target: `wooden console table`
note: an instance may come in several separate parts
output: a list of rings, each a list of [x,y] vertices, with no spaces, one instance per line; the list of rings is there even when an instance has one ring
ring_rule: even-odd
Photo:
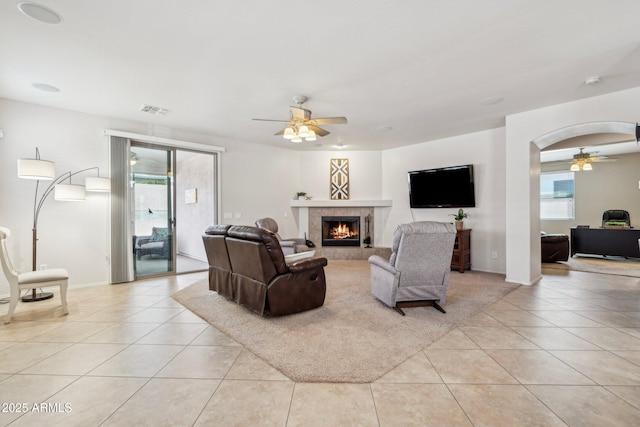
[[[576,227],[571,228],[571,257],[577,253],[601,255],[604,256],[616,256],[636,258],[640,258],[640,229],[615,229]]]
[[[471,264],[471,245],[470,241],[471,229],[465,229],[461,230],[457,230],[453,253],[451,263],[451,269],[457,269],[460,273],[464,273],[465,270],[470,270]]]

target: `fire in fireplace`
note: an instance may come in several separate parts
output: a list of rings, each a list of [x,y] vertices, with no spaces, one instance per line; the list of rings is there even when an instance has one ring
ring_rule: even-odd
[[[322,246],[360,246],[360,217],[356,216],[322,216]]]

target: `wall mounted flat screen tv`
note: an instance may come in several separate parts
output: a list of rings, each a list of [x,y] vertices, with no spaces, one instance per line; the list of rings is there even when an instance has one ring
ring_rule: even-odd
[[[410,204],[411,208],[432,208],[475,207],[475,189],[474,182],[473,165],[464,165],[417,171],[412,171],[408,173],[410,197]]]

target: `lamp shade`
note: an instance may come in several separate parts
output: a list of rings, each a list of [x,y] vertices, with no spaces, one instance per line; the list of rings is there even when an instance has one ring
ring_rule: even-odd
[[[101,192],[110,192],[110,179],[101,177],[85,177],[85,187],[86,191]]]
[[[292,139],[296,136],[293,128],[289,127],[287,127],[284,132],[283,137],[286,139]]]
[[[291,142],[296,143],[300,143],[302,142],[302,138],[299,136],[297,136],[293,138],[292,137]]]
[[[298,131],[298,135],[302,138],[305,138],[309,136],[309,130],[307,126],[305,125],[301,125]]]
[[[572,163],[570,167],[570,171],[578,171],[580,170],[580,166],[576,163]]]
[[[55,193],[54,196],[55,200],[60,201],[84,201],[86,197],[85,187],[80,185],[66,184],[57,184],[54,189]]]
[[[39,159],[17,159],[17,174],[19,178],[42,180],[53,180],[55,177],[55,165],[53,162]]]
[[[583,165],[582,170],[587,171],[593,170],[591,163],[588,163],[588,162]]]
[[[314,141],[318,138],[316,138],[316,133],[312,130],[310,130],[307,137],[304,139],[307,141]]]

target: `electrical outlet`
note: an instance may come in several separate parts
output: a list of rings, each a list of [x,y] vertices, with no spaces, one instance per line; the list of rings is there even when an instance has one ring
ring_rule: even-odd
[[[493,251],[492,254],[492,259],[496,259],[498,258],[498,254],[497,251]]]
[[[242,214],[240,213],[235,213],[234,216],[235,219],[240,219],[242,218]]]

